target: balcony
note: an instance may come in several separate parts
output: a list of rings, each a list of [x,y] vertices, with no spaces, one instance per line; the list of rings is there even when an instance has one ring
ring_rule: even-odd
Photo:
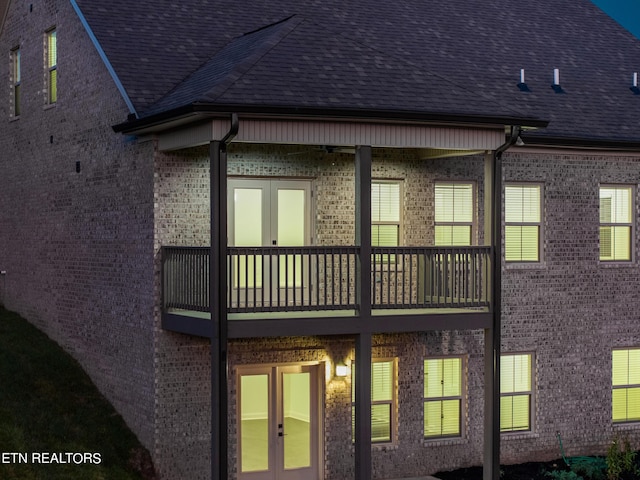
[[[301,316],[355,316],[361,308],[358,297],[361,276],[359,263],[360,249],[354,246],[333,246],[275,247],[228,247],[226,301],[229,320],[253,318],[272,318],[296,312]],[[489,283],[492,251],[489,246],[470,246],[466,247],[373,247],[371,259],[371,309],[373,315],[442,313],[465,310],[487,312],[490,304],[490,292]],[[210,310],[209,297],[209,247],[162,247],[162,281],[163,311],[201,317],[207,316]]]

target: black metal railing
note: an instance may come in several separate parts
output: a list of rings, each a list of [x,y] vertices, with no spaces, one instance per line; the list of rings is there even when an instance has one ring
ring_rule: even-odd
[[[359,280],[356,271],[359,247],[350,246],[308,247],[228,247],[227,264],[227,306],[230,313],[239,313],[283,311],[356,309]],[[489,305],[490,247],[373,247],[372,252],[372,309],[394,308],[399,309],[458,307],[485,307]],[[209,247],[162,247],[163,305],[164,309],[178,309],[205,312],[209,311]]]
[[[490,304],[489,289],[491,247],[479,246],[467,247],[373,247],[372,272],[372,308],[404,308],[486,307]]]

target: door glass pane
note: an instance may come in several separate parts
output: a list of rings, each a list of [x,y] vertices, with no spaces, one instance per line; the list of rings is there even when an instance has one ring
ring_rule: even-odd
[[[236,188],[234,192],[234,246],[262,246],[262,199],[262,189]],[[234,269],[234,288],[257,287],[262,287],[262,257],[249,256],[249,257],[232,258]]]
[[[308,467],[311,465],[311,400],[310,395],[311,381],[309,372],[301,373],[283,373],[282,383],[283,397],[284,466],[285,470]]]
[[[305,190],[301,189],[278,189],[277,194],[277,244],[280,246],[303,246],[305,242]],[[289,255],[280,259],[280,287],[287,287],[300,286],[302,270],[302,259],[301,255]]]
[[[269,398],[268,375],[241,375],[241,403],[240,407],[241,427],[241,472],[264,471],[269,469]]]

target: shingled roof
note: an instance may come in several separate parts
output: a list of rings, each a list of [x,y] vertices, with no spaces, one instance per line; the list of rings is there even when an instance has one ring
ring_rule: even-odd
[[[475,116],[549,118],[549,128],[536,132],[537,137],[618,142],[640,142],[639,115],[640,97],[630,89],[633,72],[640,70],[640,42],[588,0],[541,0],[516,4],[510,0],[482,2],[471,0],[398,0],[390,3],[379,0],[323,1],[308,0],[232,1],[196,0],[182,3],[165,0],[110,1],[76,0],[80,9],[141,119],[187,105],[279,107],[405,112],[409,115],[438,113]],[[551,88],[554,68],[559,69],[561,90]],[[518,88],[521,68],[525,70],[526,91]]]

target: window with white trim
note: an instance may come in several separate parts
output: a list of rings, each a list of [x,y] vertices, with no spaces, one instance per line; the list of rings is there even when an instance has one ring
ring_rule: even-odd
[[[424,359],[424,438],[457,437],[462,436],[462,412],[463,404],[462,400],[463,390],[463,359],[458,357]]]
[[[539,262],[541,258],[541,246],[542,242],[541,227],[542,210],[541,193],[542,189],[541,185],[525,184],[507,184],[505,188],[505,260],[509,262]]]
[[[612,419],[614,423],[640,422],[640,348],[633,348],[631,349],[614,349],[612,352]]]
[[[394,440],[394,435],[396,422],[397,408],[396,380],[397,374],[396,362],[394,359],[372,360],[371,371],[371,441],[374,443],[392,443]],[[352,426],[353,438],[355,441],[355,392],[356,372],[354,363],[351,370],[352,378]]]
[[[47,99],[47,104],[55,104],[57,101],[57,91],[58,93],[57,84],[57,32],[55,28],[46,31],[46,65],[47,79],[46,83]]]
[[[632,261],[633,218],[633,188],[629,186],[600,186],[600,193],[600,261]]]
[[[507,354],[501,355],[500,374],[500,432],[507,432],[530,431],[532,427],[533,381],[533,356],[530,352],[523,354]]]
[[[435,186],[435,234],[434,243],[438,246],[467,246],[472,244],[472,237],[474,216],[473,211],[473,183],[446,183],[438,182]]]
[[[373,180],[371,187],[371,201],[372,223],[371,228],[372,242],[372,246],[394,247],[400,245],[401,227],[401,211],[400,207],[401,189],[401,185],[399,181],[391,181]]]
[[[12,101],[12,116],[17,117],[20,115],[21,111],[21,52],[18,46],[11,51],[11,65]]]

